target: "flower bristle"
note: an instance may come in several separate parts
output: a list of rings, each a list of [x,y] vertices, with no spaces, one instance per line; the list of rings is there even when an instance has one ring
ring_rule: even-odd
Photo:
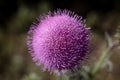
[[[37,23],[33,23],[29,30],[28,35],[27,43],[28,49],[31,54],[33,58],[33,61],[38,65],[43,65],[43,70],[47,70],[50,72],[54,72],[56,69],[58,72],[62,72],[62,70],[72,70],[78,66],[79,66],[82,61],[83,61],[85,57],[88,53],[89,49],[89,37],[90,29],[86,27],[86,25],[84,21],[81,16],[76,15],[75,13],[65,9],[66,10],[60,10],[60,9],[58,10],[53,12],[49,12],[45,15],[38,18],[39,22]]]

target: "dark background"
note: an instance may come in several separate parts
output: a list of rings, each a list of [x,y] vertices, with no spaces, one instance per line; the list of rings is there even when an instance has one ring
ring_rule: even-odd
[[[30,26],[35,19],[40,15],[49,11],[53,11],[57,9],[67,9],[73,11],[77,14],[84,17],[82,18],[86,19],[86,22],[87,26],[91,27],[92,31],[94,35],[95,36],[93,41],[91,42],[97,44],[96,47],[93,52],[95,52],[93,58],[97,58],[98,57],[95,57],[100,55],[100,51],[104,51],[105,42],[104,39],[104,32],[108,32],[113,37],[118,26],[120,26],[120,0],[0,0],[0,80],[56,80],[56,76],[52,75],[51,75],[47,72],[42,72],[41,68],[36,66],[31,59],[31,57],[27,51],[26,42],[27,31],[28,31]],[[95,79],[96,80],[120,80],[120,64],[119,60],[120,56],[119,51],[114,50],[113,53],[114,53],[111,58],[110,58],[113,63],[114,66],[112,72],[109,73],[105,68],[99,72]]]

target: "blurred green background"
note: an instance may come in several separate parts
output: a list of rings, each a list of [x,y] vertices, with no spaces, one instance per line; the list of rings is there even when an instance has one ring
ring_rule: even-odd
[[[28,31],[30,26],[35,19],[40,15],[49,11],[53,11],[57,9],[67,9],[73,11],[77,14],[84,17],[82,18],[86,19],[86,22],[87,26],[91,26],[93,34],[92,45],[93,50],[91,55],[89,59],[86,61],[85,65],[89,65],[89,66],[93,65],[96,60],[98,59],[101,54],[102,53],[100,52],[105,50],[105,43],[104,32],[108,32],[113,38],[117,27],[119,27],[120,25],[120,0],[62,0],[12,0],[0,0],[0,80],[57,80],[57,76],[53,75],[51,75],[47,72],[43,72],[40,67],[36,66],[34,62],[32,60],[30,55],[27,50],[26,42],[27,32]],[[120,52],[119,54],[120,49],[115,49],[111,51],[113,53],[110,59],[113,63],[113,67],[112,71],[108,71],[106,67],[101,69],[95,78],[95,80],[120,80]]]

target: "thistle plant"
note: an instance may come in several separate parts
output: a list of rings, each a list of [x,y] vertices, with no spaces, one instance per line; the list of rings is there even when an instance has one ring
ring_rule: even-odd
[[[65,71],[69,70],[73,70],[77,68],[81,63],[84,59],[87,54],[89,54],[89,42],[90,28],[87,28],[81,16],[79,16],[70,11],[66,10],[58,10],[52,13],[50,11],[49,13],[45,15],[40,17],[38,23],[33,23],[28,33],[28,39],[27,44],[30,52],[33,58],[33,61],[38,65],[43,65],[43,70],[47,70],[50,72],[55,72],[55,71],[59,74],[63,73]]]
[[[43,71],[48,71],[51,73],[56,72],[58,75],[62,75],[64,72],[69,71],[73,71],[77,69],[78,70],[75,75],[69,76],[66,77],[65,75],[63,76],[67,78],[66,79],[66,80],[70,80],[73,78],[71,77],[76,77],[76,80],[78,79],[85,80],[93,80],[95,76],[100,69],[103,64],[104,64],[105,60],[110,58],[111,52],[111,50],[119,45],[120,41],[119,29],[117,33],[117,35],[119,35],[118,39],[114,41],[112,40],[108,33],[105,33],[107,46],[105,51],[101,52],[102,54],[95,65],[92,68],[83,66],[80,70],[78,69],[80,65],[85,59],[88,54],[89,56],[90,38],[91,33],[90,28],[86,27],[86,25],[84,21],[81,16],[76,15],[75,13],[67,10],[58,10],[53,12],[48,12],[48,13],[38,18],[38,22],[35,22],[32,24],[28,33],[27,42],[28,49],[30,54],[31,54],[33,60],[39,67],[41,64]],[[61,76],[59,80],[64,80]]]

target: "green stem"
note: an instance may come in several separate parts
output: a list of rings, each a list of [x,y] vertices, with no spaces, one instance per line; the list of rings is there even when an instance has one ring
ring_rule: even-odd
[[[91,73],[92,76],[95,76],[96,72],[97,73],[101,66],[104,62],[104,61],[108,55],[111,50],[115,47],[118,46],[119,42],[117,41],[116,41],[111,44],[113,45],[111,45],[107,48],[105,52],[103,52],[102,56],[100,58],[97,63],[93,69]]]
[[[109,33],[104,34],[106,35],[107,46],[109,46],[107,48],[102,54],[100,58],[96,64],[93,68],[90,74],[91,74],[91,78],[90,79],[92,80],[101,67],[105,60],[110,54],[110,52],[111,50],[119,45],[119,41],[118,40],[114,41],[112,41],[111,37],[107,34]]]
[[[93,69],[91,73],[92,73],[92,77],[93,76],[97,73],[104,61],[107,56],[108,52],[109,53],[111,49],[111,47],[108,47],[104,53],[102,55],[97,63]]]

